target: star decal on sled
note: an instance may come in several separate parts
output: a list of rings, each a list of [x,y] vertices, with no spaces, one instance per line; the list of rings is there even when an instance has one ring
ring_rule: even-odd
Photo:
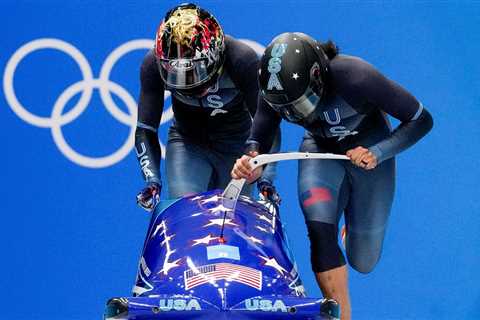
[[[284,276],[284,273],[288,273],[283,267],[279,265],[275,258],[269,258],[259,255],[260,258],[265,261],[264,265],[267,266],[274,268],[277,272],[283,276]]]
[[[181,259],[178,259],[172,262],[169,261],[171,255],[177,250],[171,248],[171,241],[175,234],[168,234],[168,230],[167,225],[165,221],[161,221],[161,223],[156,227],[155,231],[152,236],[153,238],[159,232],[159,236],[163,236],[164,238],[160,245],[163,247],[165,247],[166,253],[162,268],[158,273],[159,274],[163,273],[166,276],[170,270],[176,267],[179,267]]]
[[[204,244],[208,245],[210,242],[211,241],[218,239],[220,237],[212,237],[209,233],[206,237],[198,239],[194,239],[194,244],[191,246],[195,246],[200,244]]]
[[[256,214],[259,219],[262,220],[263,220],[269,223],[270,225],[272,222],[267,216],[260,214]]]
[[[263,232],[269,233],[268,232],[268,230],[260,226],[255,226],[257,229]]]
[[[252,236],[246,238],[248,239],[254,243],[259,243],[257,244],[263,245],[263,241]]]
[[[180,263],[181,259],[178,259],[173,262],[168,262],[167,260],[169,259],[166,259],[164,265],[163,263],[163,267],[158,273],[158,274],[163,273],[164,275],[168,275],[168,272],[172,269],[180,266],[179,261]]]
[[[239,226],[233,222],[232,223],[232,219],[228,219],[228,218],[226,219],[210,219],[210,221],[208,224],[204,225],[204,227],[213,226],[215,225],[220,226],[224,225],[227,226],[227,225],[234,226]]]
[[[232,209],[227,208],[221,204],[213,208],[207,210],[211,213],[222,213],[230,211],[232,211]]]
[[[204,200],[200,200],[201,204],[204,204],[214,202],[214,203],[218,202],[223,198],[217,195],[215,195],[213,196],[208,198]]]

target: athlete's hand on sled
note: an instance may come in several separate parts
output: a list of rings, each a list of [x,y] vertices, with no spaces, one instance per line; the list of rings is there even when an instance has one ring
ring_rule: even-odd
[[[348,150],[346,154],[350,159],[352,163],[359,167],[369,170],[374,169],[377,165],[377,160],[375,155],[370,151],[366,148],[360,146],[356,147],[356,148]]]
[[[159,202],[161,190],[161,185],[157,183],[153,182],[149,182],[147,186],[138,193],[136,197],[137,204],[147,211],[152,211],[155,207],[158,202]]]
[[[259,167],[252,171],[252,167],[250,165],[249,160],[253,157],[257,156],[259,152],[252,151],[248,155],[244,155],[239,159],[237,159],[231,172],[232,179],[240,179],[245,178],[248,183],[252,183],[257,180],[258,180],[261,175],[263,171],[263,167]]]
[[[263,197],[263,198],[275,203],[278,205],[280,204],[281,200],[280,196],[277,192],[276,188],[275,187],[269,180],[265,179],[259,179],[257,183],[257,187],[259,191],[259,192]]]

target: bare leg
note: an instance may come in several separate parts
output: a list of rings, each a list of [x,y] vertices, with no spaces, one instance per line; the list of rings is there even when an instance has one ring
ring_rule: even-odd
[[[316,278],[320,288],[324,297],[334,299],[340,304],[341,316],[341,320],[351,320],[351,308],[348,287],[348,274],[347,267],[345,264],[344,266],[332,269],[324,272],[320,272],[316,273]]]

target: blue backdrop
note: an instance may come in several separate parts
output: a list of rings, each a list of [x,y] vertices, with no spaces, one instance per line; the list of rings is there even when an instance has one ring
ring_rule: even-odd
[[[0,110],[1,172],[1,227],[0,302],[2,319],[100,319],[105,301],[110,297],[130,294],[149,216],[135,205],[134,196],[143,185],[132,147],[131,130],[139,88],[138,75],[140,63],[166,10],[177,3],[170,1],[35,1],[3,0],[0,5],[0,26],[3,31],[0,64],[3,86]],[[344,52],[362,57],[410,90],[432,112],[435,122],[433,131],[418,144],[398,157],[398,185],[382,259],[373,273],[364,276],[351,271],[351,293],[354,319],[480,319],[479,189],[478,185],[480,73],[478,58],[480,51],[480,4],[472,2],[397,2],[243,1],[200,1],[201,5],[215,14],[228,34],[266,45],[276,34],[286,31],[303,31],[321,40],[334,39]],[[278,185],[283,198],[282,213],[306,288],[311,296],[320,296],[310,269],[306,231],[296,197],[296,163],[280,164]],[[297,150],[302,130],[285,124],[283,150]],[[88,80],[96,86],[91,93],[83,80]],[[162,125],[161,135],[163,141],[168,122]]]

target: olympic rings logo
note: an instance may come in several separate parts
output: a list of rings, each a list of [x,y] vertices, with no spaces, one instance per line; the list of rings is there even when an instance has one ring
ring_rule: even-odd
[[[110,74],[116,62],[124,55],[134,50],[151,49],[155,41],[148,39],[141,39],[128,41],[111,52],[106,59],[101,68],[99,78],[95,79],[89,63],[85,57],[76,47],[62,40],[51,38],[42,38],[27,43],[18,49],[7,62],[3,79],[3,87],[6,99],[10,107],[16,114],[20,118],[31,125],[43,128],[50,128],[54,142],[65,157],[78,165],[91,168],[102,168],[114,165],[124,159],[130,152],[134,146],[134,138],[137,115],[137,103],[127,90],[118,84],[109,80]],[[71,85],[61,93],[54,104],[50,117],[42,117],[34,114],[27,110],[17,98],[14,87],[14,74],[21,61],[27,56],[35,51],[43,49],[54,49],[69,55],[79,66],[83,79]],[[88,107],[94,89],[98,89],[103,103],[107,111],[117,120],[123,124],[130,127],[129,135],[120,148],[109,155],[101,157],[90,157],[79,153],[68,144],[62,132],[62,127],[76,120]],[[173,112],[171,106],[164,109],[160,124],[165,124],[173,118]],[[265,48],[256,42],[247,39],[240,40],[252,47],[260,56]],[[81,91],[80,99],[73,108],[64,114],[64,110],[69,100]],[[119,108],[112,98],[111,93],[115,94],[127,106],[128,114]],[[165,91],[165,101],[170,97],[170,91]],[[162,156],[165,156],[165,148],[161,141]]]
[[[153,48],[154,40],[144,39],[129,41],[112,51],[105,61],[101,68],[99,79],[94,79],[92,70],[87,59],[79,50],[67,42],[58,39],[44,38],[29,42],[18,49],[9,60],[6,66],[3,79],[3,87],[7,101],[11,109],[23,120],[32,125],[43,128],[50,128],[54,142],[62,153],[71,161],[82,166],[92,168],[101,168],[113,165],[127,156],[134,146],[134,137],[137,115],[137,103],[127,90],[118,84],[109,80],[110,74],[115,64],[123,55],[135,50]],[[50,117],[41,117],[28,111],[17,98],[14,87],[14,75],[17,67],[24,58],[35,51],[43,49],[56,49],[70,56],[79,66],[83,79],[69,86],[55,101]],[[104,106],[114,118],[123,124],[130,127],[129,135],[121,147],[116,151],[109,155],[101,157],[91,157],[78,153],[68,144],[62,132],[62,126],[66,125],[77,119],[88,107],[94,89],[98,89]],[[69,100],[81,91],[80,99],[72,109],[65,113],[63,112]],[[173,119],[173,111],[166,107],[162,116],[161,125]],[[128,114],[121,110],[113,100],[111,93],[115,94],[127,106]],[[170,94],[167,90],[164,95],[166,100]],[[165,154],[164,145],[160,142],[163,154]]]

